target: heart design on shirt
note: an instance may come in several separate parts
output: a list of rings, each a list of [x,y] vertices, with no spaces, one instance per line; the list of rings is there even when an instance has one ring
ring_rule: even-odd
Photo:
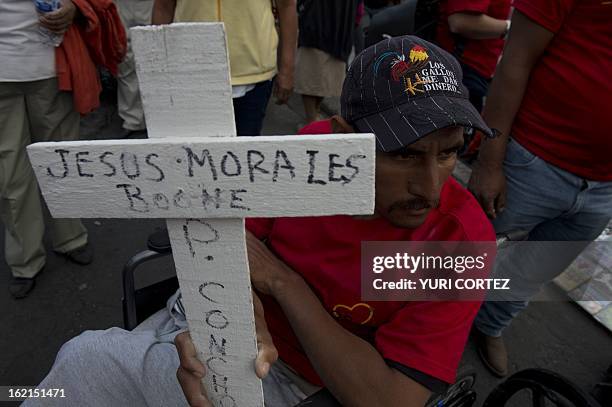
[[[345,319],[357,324],[364,325],[372,319],[374,312],[373,308],[369,304],[365,303],[358,303],[350,307],[343,304],[338,304],[333,307],[333,314],[335,318],[341,319]]]

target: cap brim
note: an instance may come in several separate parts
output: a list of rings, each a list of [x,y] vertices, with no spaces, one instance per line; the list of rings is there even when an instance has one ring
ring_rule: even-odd
[[[375,133],[377,150],[385,152],[393,151],[413,143],[425,136],[437,130],[453,126],[461,126],[480,130],[486,137],[493,137],[493,132],[484,122],[481,116],[467,99],[437,95],[423,98],[414,99],[409,102],[378,113],[373,114],[356,120],[353,124],[359,132]]]

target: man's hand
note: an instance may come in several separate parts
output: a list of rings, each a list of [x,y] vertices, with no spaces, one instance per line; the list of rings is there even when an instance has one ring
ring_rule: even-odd
[[[478,162],[476,162],[473,168],[470,179],[468,184],[468,188],[476,198],[489,218],[494,219],[504,210],[506,199],[506,181],[502,166],[498,165],[489,166]]]
[[[205,390],[201,384],[201,380],[204,376],[206,371],[204,366],[197,357],[197,352],[190,336],[189,332],[184,332],[177,335],[174,340],[179,355],[180,363],[177,373],[177,377],[183,391],[188,402],[191,407],[213,407],[207,398]]]
[[[271,367],[278,359],[278,352],[274,344],[271,336],[268,330],[264,315],[264,310],[263,305],[257,295],[253,290],[253,301],[255,320],[258,353],[255,363],[255,370],[258,377],[262,379],[268,374]]]
[[[503,161],[515,116],[519,110],[532,70],[554,37],[554,33],[549,31],[518,11],[512,13],[512,26],[504,49],[503,56],[498,66],[488,94],[483,113],[483,117],[489,127],[497,129],[500,133],[499,137],[483,141],[480,151],[478,160],[475,165],[469,183],[468,188],[474,195],[489,217],[494,218],[503,210],[506,202],[506,181],[503,171]]]
[[[190,336],[189,332],[183,332],[175,337],[175,341],[180,361],[180,365],[177,371],[177,377],[186,398],[190,406],[195,407],[212,407],[212,403],[208,400],[206,392],[201,383],[201,380],[206,373],[206,369],[204,365],[197,357],[197,352]],[[278,358],[278,353],[274,345],[265,320],[263,306],[257,295],[253,292],[253,300],[258,351],[257,357],[255,361],[255,371],[258,377],[262,379],[268,374],[272,365]]]
[[[276,99],[276,104],[279,105],[287,103],[293,91],[294,82],[293,73],[288,74],[288,73],[279,72],[276,77],[274,81],[274,85],[273,92]]]
[[[44,27],[56,34],[60,35],[65,33],[73,22],[77,12],[76,7],[71,0],[62,0],[60,8],[55,11],[43,14],[39,19],[39,23]]]
[[[272,252],[268,248],[263,242],[258,239],[251,233],[247,230],[246,236],[248,259],[252,286],[259,292],[268,295],[274,296],[276,291],[286,282],[291,279],[299,276],[292,270]]]
[[[273,91],[277,104],[286,104],[292,92],[294,83],[295,57],[297,46],[298,28],[297,5],[296,0],[276,0],[278,14],[279,26],[279,42],[277,50],[277,61],[278,73],[274,83],[274,87]]]

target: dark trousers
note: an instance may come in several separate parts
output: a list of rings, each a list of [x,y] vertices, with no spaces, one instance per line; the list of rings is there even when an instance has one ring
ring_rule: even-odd
[[[469,99],[471,104],[475,107],[477,111],[481,113],[484,105],[484,101],[487,94],[490,81],[475,70],[467,65],[461,64],[463,72],[463,83],[469,91]],[[464,154],[470,150],[471,150],[470,145],[474,139],[475,133],[473,128],[465,129],[464,136],[465,140],[464,145],[459,154]]]
[[[469,99],[473,106],[481,113],[484,104],[484,100],[488,92],[490,80],[486,78],[472,68],[465,64],[461,64],[463,72],[463,83],[467,88],[469,92]]]
[[[257,83],[255,88],[248,92],[242,97],[233,99],[236,127],[238,136],[258,136],[261,132],[268,102],[270,98],[272,90],[272,80]]]

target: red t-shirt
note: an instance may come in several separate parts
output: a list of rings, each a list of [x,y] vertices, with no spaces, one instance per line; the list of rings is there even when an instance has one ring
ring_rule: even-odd
[[[509,19],[511,0],[446,0],[440,2],[439,9],[439,17],[437,31],[437,41],[440,46],[451,53],[454,53],[456,45],[456,39],[450,31],[448,23],[448,16],[457,12],[484,14],[497,19]],[[475,70],[487,79],[493,77],[499,57],[503,49],[504,39],[484,39],[478,40],[466,38],[464,50],[460,58],[462,62]]]
[[[610,121],[612,113],[612,3],[600,0],[515,0],[514,7],[523,14],[555,35],[531,73],[522,103],[512,127],[512,136],[531,152],[552,164],[586,179],[601,181],[612,181],[612,139]]]
[[[382,218],[371,220],[356,219],[350,216],[262,219],[247,219],[247,228],[260,239],[266,238],[268,246],[290,267],[304,278],[319,298],[325,308],[346,329],[373,344],[384,358],[416,370],[446,382],[453,383],[472,322],[480,306],[478,302],[362,302],[360,292],[360,253],[361,241],[409,240],[420,241],[492,241],[495,237],[492,226],[473,197],[453,179],[449,178],[443,188],[439,207],[431,211],[424,224],[413,230],[394,227]],[[311,383],[323,385],[300,345],[280,307],[271,297],[262,296],[266,320],[281,358]],[[302,134],[323,134],[332,132],[328,120],[305,127]]]

